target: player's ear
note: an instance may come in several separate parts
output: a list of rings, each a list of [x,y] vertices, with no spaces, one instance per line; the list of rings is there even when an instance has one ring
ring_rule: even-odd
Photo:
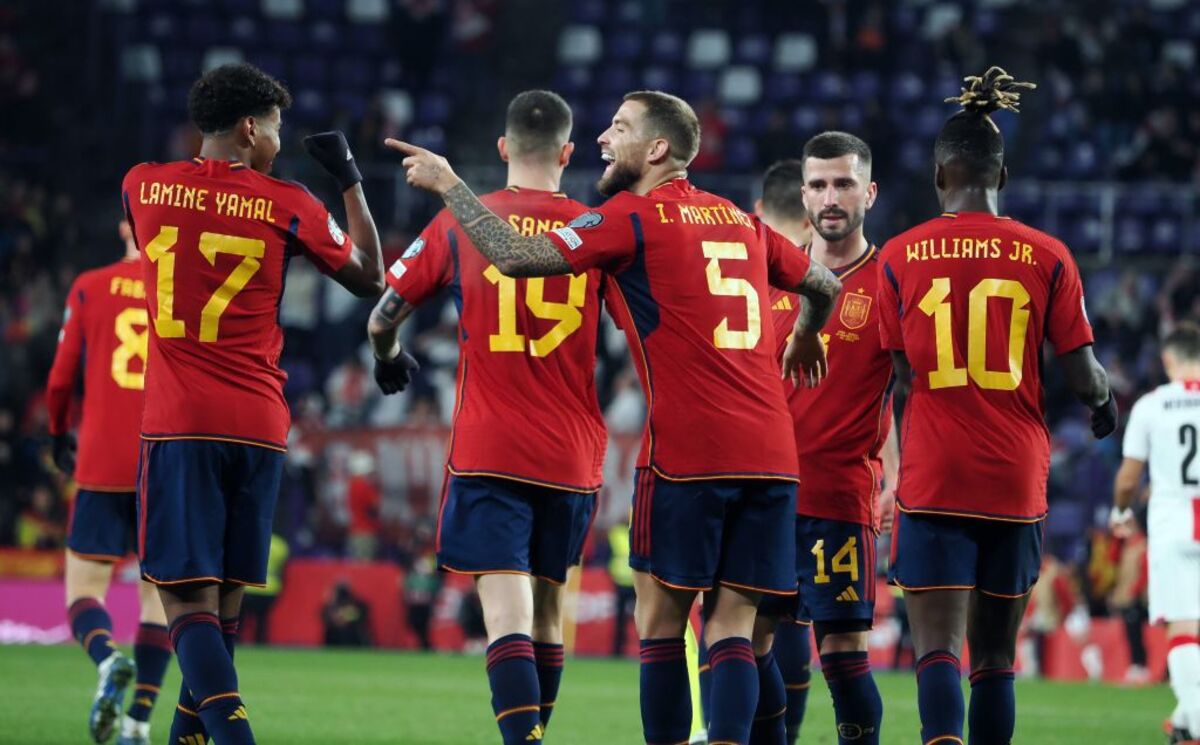
[[[560,151],[559,160],[559,165],[565,167],[568,165],[573,154],[575,147],[573,142],[569,141],[563,145]]]
[[[505,163],[509,162],[509,156],[507,150],[507,142],[505,136],[500,136],[497,141],[497,149],[500,159]]]
[[[877,183],[873,181],[868,184],[867,190],[865,207],[868,211],[872,207],[877,198],[878,190]]]
[[[938,191],[945,191],[945,174],[943,166],[940,164],[935,164],[935,171],[934,176],[935,186]]]
[[[999,190],[1003,190],[1006,185],[1008,178],[1007,166],[1002,166],[999,177],[999,180],[997,188]]]
[[[651,141],[649,151],[647,155],[648,160],[654,164],[658,164],[664,161],[670,154],[670,148],[669,143],[666,139],[658,138]]]
[[[755,215],[762,219],[763,215],[763,202],[761,198],[755,200],[754,207],[754,211]]]
[[[255,116],[247,116],[238,120],[235,129],[240,139],[244,141],[249,147],[253,148],[255,140],[259,133]]]

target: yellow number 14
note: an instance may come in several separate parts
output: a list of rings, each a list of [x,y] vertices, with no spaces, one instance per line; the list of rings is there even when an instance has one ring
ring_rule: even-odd
[[[209,264],[215,267],[217,254],[231,254],[243,258],[210,297],[201,311],[199,341],[209,343],[218,341],[220,319],[234,297],[243,290],[251,278],[259,271],[265,252],[266,242],[262,240],[205,232],[200,235],[198,249]],[[178,228],[174,226],[163,226],[158,234],[146,246],[146,256],[156,267],[156,291],[157,305],[154,323],[156,332],[160,338],[183,338],[186,333],[184,321],[174,317],[174,288],[176,255],[172,251],[178,240]]]
[[[857,549],[857,537],[850,536],[832,558],[831,568],[834,573],[841,573],[850,574],[850,582],[857,582],[859,578],[859,567]],[[810,551],[816,558],[816,573],[813,580],[815,584],[827,584],[832,580],[826,570],[825,551],[825,544],[824,539],[818,539]]]

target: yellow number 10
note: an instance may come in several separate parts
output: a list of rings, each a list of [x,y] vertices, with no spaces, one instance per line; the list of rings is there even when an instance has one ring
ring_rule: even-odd
[[[951,284],[949,278],[941,277],[932,279],[931,286],[918,305],[921,311],[934,318],[937,368],[929,373],[929,389],[935,389],[967,386],[968,377],[982,389],[1014,391],[1022,381],[1025,349],[1025,337],[1030,315],[1028,306],[1032,297],[1019,281],[990,278],[981,280],[970,292],[968,298],[967,368],[956,367],[950,302]],[[1001,371],[987,370],[987,326],[988,300],[994,297],[1009,298],[1012,304],[1007,347],[1008,369]]]
[[[220,318],[234,297],[241,291],[260,268],[266,245],[262,240],[205,232],[200,235],[198,249],[210,265],[216,267],[216,256],[223,253],[243,257],[241,261],[209,299],[201,311],[199,341],[210,343],[218,340]],[[184,320],[174,318],[174,284],[176,255],[171,251],[178,239],[178,227],[164,225],[155,238],[148,243],[145,250],[148,259],[156,265],[156,289],[157,307],[154,322],[156,332],[160,338],[181,338],[185,336]]]

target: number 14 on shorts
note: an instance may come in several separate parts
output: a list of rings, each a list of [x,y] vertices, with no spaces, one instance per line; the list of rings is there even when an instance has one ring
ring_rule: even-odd
[[[850,535],[832,557],[830,567],[835,574],[848,574],[851,582],[859,581],[858,538]],[[832,579],[826,568],[826,551],[824,539],[818,539],[814,544],[810,552],[816,557],[816,572],[813,580],[815,584],[828,584]]]

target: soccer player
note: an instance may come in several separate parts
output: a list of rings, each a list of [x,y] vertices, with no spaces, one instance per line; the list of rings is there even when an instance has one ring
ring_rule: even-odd
[[[804,146],[800,182],[803,205],[814,220],[809,256],[834,271],[845,287],[837,310],[823,328],[830,364],[838,372],[821,388],[786,387],[799,456],[800,485],[797,498],[796,565],[800,582],[797,602],[782,604],[768,597],[760,607],[755,644],[763,674],[755,742],[795,742],[802,721],[810,652],[807,619],[813,623],[823,670],[833,701],[838,743],[879,743],[883,704],[870,670],[868,636],[874,617],[875,534],[882,524],[890,529],[890,505],[881,483],[894,495],[898,455],[893,432],[890,395],[892,372],[891,356],[880,346],[876,291],[878,250],[864,235],[863,222],[877,196],[877,185],[871,179],[871,152],[864,140],[844,132],[829,131],[811,138]],[[772,313],[780,353],[801,305],[797,297],[786,293],[773,294]],[[767,692],[777,690],[774,657],[788,687],[787,711]],[[779,630],[772,647],[770,632],[777,621]],[[768,224],[783,207],[768,212]]]
[[[170,739],[171,743],[202,743],[206,734],[222,745],[250,743],[253,737],[233,666],[233,648],[244,585],[264,584],[274,510],[290,417],[282,391],[286,376],[278,367],[283,337],[277,318],[287,260],[301,254],[357,296],[376,296],[384,289],[378,237],[360,185],[361,176],[341,133],[327,132],[305,138],[305,147],[339,183],[351,233],[348,238],[326,208],[301,186],[267,176],[280,147],[281,111],[292,101],[286,88],[250,64],[218,66],[199,79],[189,92],[189,115],[204,137],[199,157],[180,162],[138,164],[127,173],[122,186],[125,211],[141,250],[150,328],[138,487],[138,543],[143,577],[158,585],[184,681]]]
[[[1168,670],[1177,705],[1166,725],[1171,744],[1200,741],[1200,459],[1197,455],[1200,438],[1200,327],[1193,323],[1181,323],[1163,340],[1162,364],[1170,382],[1143,396],[1132,409],[1124,434],[1123,460],[1115,481],[1112,523],[1115,532],[1128,534],[1134,521],[1131,506],[1146,467],[1150,463],[1150,494],[1148,524],[1150,618],[1155,623],[1166,623],[1168,643]]]
[[[367,329],[376,355],[376,377],[385,394],[407,386],[412,364],[398,342],[398,325],[419,305],[449,285],[460,308],[458,394],[438,528],[438,565],[445,571],[475,575],[488,633],[487,670],[497,722],[505,744],[540,740],[552,714],[563,669],[562,603],[568,567],[578,564],[594,511],[607,439],[593,381],[603,280],[598,269],[560,277],[517,279],[502,274],[477,248],[449,211],[442,210],[387,273],[389,287],[371,315]],[[587,208],[556,191],[574,148],[570,107],[555,93],[533,89],[517,95],[508,106],[505,131],[496,144],[509,173],[506,188],[481,197],[484,204],[525,235],[558,228]],[[500,434],[519,421],[521,438]]]
[[[1018,627],[1039,569],[1050,449],[1042,401],[1040,354],[1044,339],[1053,344],[1072,392],[1091,409],[1094,436],[1107,437],[1116,426],[1116,408],[1104,370],[1094,358],[1078,268],[1061,241],[997,213],[998,194],[1007,179],[1002,136],[989,114],[1003,108],[1014,112],[1023,87],[995,66],[980,77],[969,77],[959,102],[963,108],[945,123],[935,145],[935,186],[944,214],[888,240],[879,259],[878,297],[882,346],[892,352],[898,381],[912,385],[904,417],[890,581],[903,588],[917,656],[918,702],[924,743],[962,743],[964,712],[958,655],[966,634],[971,660],[970,732],[972,745],[1011,742],[1015,721],[1013,667]]]
[[[607,165],[597,188],[611,199],[554,231],[526,237],[485,207],[439,155],[393,140],[388,145],[403,153],[409,183],[441,195],[476,247],[509,276],[551,276],[602,268],[609,280],[610,306],[628,337],[649,404],[646,434],[638,463],[631,529],[631,556],[637,596],[635,615],[641,641],[641,709],[646,743],[687,742],[692,717],[683,637],[689,611],[698,592],[712,590],[714,607],[705,629],[713,677],[710,743],[746,743],[758,696],[758,676],[750,639],[758,601],[763,593],[793,594],[796,582],[790,556],[794,550],[795,446],[780,385],[773,329],[767,318],[769,283],[804,294],[807,300],[784,359],[783,373],[816,385],[827,370],[819,333],[841,288],[836,278],[782,237],[723,198],[698,190],[687,181],[686,169],[699,147],[699,124],[693,109],[680,99],[654,90],[629,93],[598,142]],[[499,437],[529,436],[514,428]]]
[[[126,689],[137,673],[133,700],[121,723],[118,745],[149,745],[150,716],[171,654],[164,611],[153,584],[142,581],[139,588],[140,616],[132,662],[112,644],[112,620],[104,604],[115,564],[134,549],[136,468],[147,349],[147,318],[138,252],[128,223],[122,220],[117,228],[125,249],[124,259],[80,275],[70,288],[58,347],[48,381],[46,395],[55,461],[64,473],[73,474],[78,485],[72,509],[65,572],[67,614],[74,635],[99,669],[99,682],[89,717],[89,729],[95,742],[107,742],[119,717]],[[78,450],[69,423],[71,399],[82,374],[84,393]]]
[[[797,159],[788,159],[775,162],[764,172],[761,197],[755,201],[755,214],[765,223],[799,247],[810,245],[813,229],[812,220],[805,206],[803,194],[803,162]]]

